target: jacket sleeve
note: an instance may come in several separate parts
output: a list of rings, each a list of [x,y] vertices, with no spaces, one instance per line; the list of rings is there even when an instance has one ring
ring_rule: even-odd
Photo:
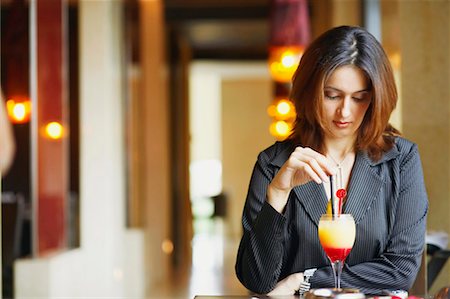
[[[415,144],[400,163],[398,198],[391,213],[395,214],[394,221],[387,245],[382,255],[370,261],[350,266],[345,266],[341,279],[342,288],[356,288],[367,294],[379,294],[381,290],[409,290],[414,282],[420,267],[421,259],[425,244],[426,222],[428,203],[420,158]],[[315,288],[333,285],[333,276],[330,266],[317,270],[311,281],[311,285]]]
[[[286,230],[287,224],[285,217],[276,211],[266,200],[266,194],[267,188],[274,175],[269,169],[267,156],[264,152],[259,155],[258,160],[253,170],[242,218],[243,228],[243,236],[239,246],[235,268],[237,277],[246,288],[256,293],[262,294],[267,293],[273,289],[278,281],[280,276],[282,264],[283,251],[283,241]]]

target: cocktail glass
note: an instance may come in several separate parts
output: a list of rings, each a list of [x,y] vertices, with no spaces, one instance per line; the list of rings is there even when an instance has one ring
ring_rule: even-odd
[[[352,249],[355,239],[356,232],[355,223],[352,215],[348,214],[335,215],[325,214],[320,218],[318,229],[320,242],[332,265],[335,282],[335,288],[340,289],[340,282],[343,265],[346,258]]]

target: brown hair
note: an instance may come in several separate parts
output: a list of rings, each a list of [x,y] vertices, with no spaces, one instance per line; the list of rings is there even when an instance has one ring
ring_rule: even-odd
[[[365,150],[373,160],[378,160],[384,152],[392,148],[395,142],[394,137],[400,133],[388,123],[390,115],[396,105],[397,99],[397,92],[392,69],[386,54],[380,44],[370,33],[360,27],[340,26],[332,29],[324,33],[311,43],[303,55],[299,65],[293,77],[293,83],[291,97],[295,104],[297,116],[294,128],[290,138],[303,146],[308,146],[320,152],[324,152],[323,143],[325,124],[322,109],[323,103],[325,82],[337,68],[347,65],[353,65],[361,69],[367,77],[372,96],[370,105],[359,128],[355,146],[355,150]]]

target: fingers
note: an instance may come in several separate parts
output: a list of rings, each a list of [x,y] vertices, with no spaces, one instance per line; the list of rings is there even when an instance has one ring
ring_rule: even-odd
[[[319,167],[317,162],[313,161],[308,161],[308,163],[302,162],[301,163],[302,167],[304,171],[308,176],[310,178],[316,182],[317,184],[321,184],[324,180],[326,183],[328,180],[327,176],[324,173]]]
[[[334,175],[337,170],[333,163],[328,160],[325,156],[309,148],[297,147],[282,167],[270,184],[271,190],[278,190],[269,194],[288,194],[296,186],[302,185],[311,181],[312,180],[319,184],[323,182],[329,182],[329,175]],[[273,200],[276,198],[281,198],[276,196],[274,197],[270,197],[270,201],[277,202],[282,202],[283,208],[286,203],[285,196],[282,197],[282,200]]]
[[[310,158],[310,162],[314,163],[316,162],[325,173],[327,177],[330,175],[335,175],[337,170],[334,164],[327,157],[316,151],[310,148],[306,147],[307,148],[297,147],[295,151],[295,152],[299,152],[303,155]]]
[[[310,148],[297,147],[289,159],[288,162],[292,168],[303,169],[304,173],[312,180],[313,180],[320,185],[323,181],[328,182],[329,180],[329,175],[336,174],[336,169],[334,165],[323,155],[315,151]]]
[[[273,290],[266,295],[270,296],[289,296],[294,295],[302,281],[303,281],[303,274],[299,272],[300,273],[295,273],[288,276],[282,280],[278,282]]]

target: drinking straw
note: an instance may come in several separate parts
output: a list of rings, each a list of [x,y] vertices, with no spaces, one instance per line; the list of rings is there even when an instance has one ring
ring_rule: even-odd
[[[331,204],[332,216],[334,219],[335,215],[334,198],[333,181],[333,176],[331,175],[329,176],[330,180],[330,190],[331,198],[330,197]]]

